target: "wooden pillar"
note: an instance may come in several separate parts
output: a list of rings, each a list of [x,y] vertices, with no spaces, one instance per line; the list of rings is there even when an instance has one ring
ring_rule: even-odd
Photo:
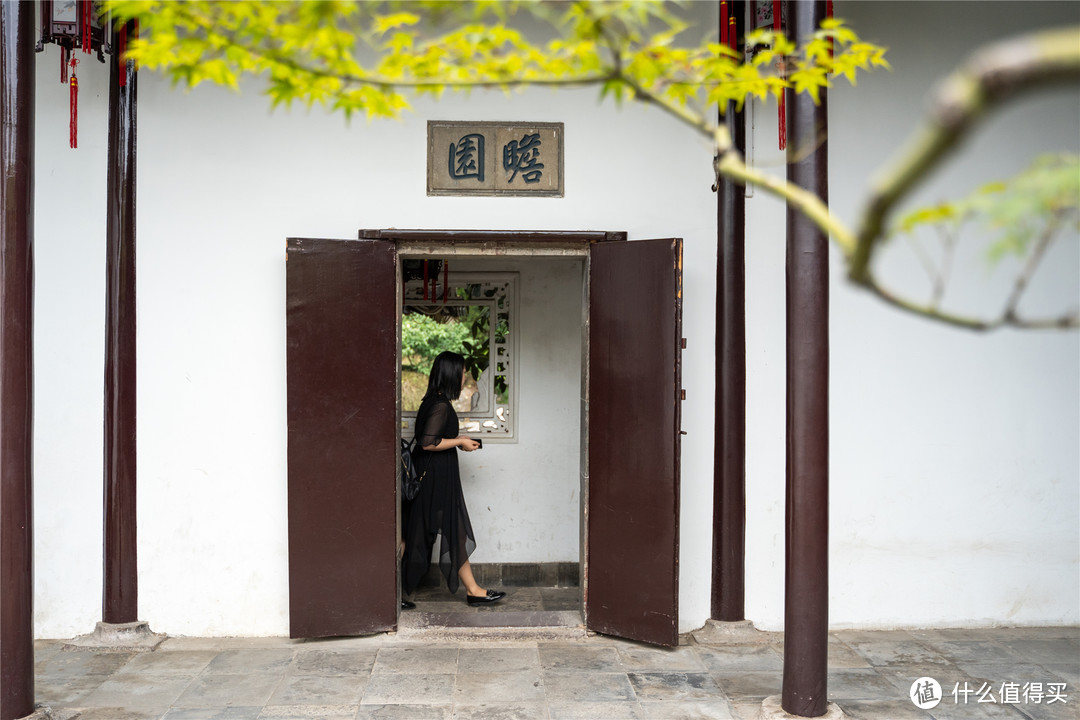
[[[782,707],[788,713],[812,718],[825,714],[827,707],[828,561],[828,420],[829,300],[827,236],[800,213],[789,207],[787,211],[787,436],[785,638]],[[806,93],[788,93],[788,180],[820,196],[827,204],[827,103],[824,89],[817,106]],[[826,16],[825,1],[787,0],[788,36],[796,41],[809,36]]]
[[[715,354],[716,358],[714,456],[713,546],[711,617],[723,621],[739,621],[745,618],[745,286],[744,278],[745,187],[722,177],[718,185],[718,222],[716,322]],[[746,138],[744,113],[736,110],[732,101],[720,121],[727,123],[736,150],[745,155]],[[735,31],[740,51],[745,33],[746,0],[725,3],[735,20]],[[720,22],[726,22],[722,12]]]
[[[106,233],[106,331],[104,397],[104,553],[103,622],[114,624],[137,622],[136,443],[136,294],[135,279],[136,161],[136,120],[137,78],[133,64],[125,69],[120,56],[122,49],[119,31],[113,30],[110,64],[109,119]]]
[[[0,166],[0,202],[4,216],[0,225],[0,467],[0,720],[12,720],[32,714],[34,697],[33,650],[32,416],[33,408],[33,225],[34,213],[33,180],[35,106],[34,39],[36,2],[1,2],[0,7]]]

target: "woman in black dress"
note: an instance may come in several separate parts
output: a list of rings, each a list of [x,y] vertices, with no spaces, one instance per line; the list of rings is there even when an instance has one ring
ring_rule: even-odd
[[[415,427],[416,449],[413,457],[419,473],[424,474],[420,492],[410,505],[406,526],[402,573],[403,593],[411,596],[428,570],[436,536],[441,535],[439,565],[451,593],[456,593],[459,577],[466,590],[467,601],[470,605],[494,603],[506,596],[504,592],[484,589],[477,584],[468,559],[475,547],[475,540],[463,495],[456,448],[469,453],[481,447],[478,442],[459,433],[458,418],[450,402],[459,397],[465,377],[464,358],[459,354],[447,351],[436,357],[431,370],[427,391],[417,412]]]

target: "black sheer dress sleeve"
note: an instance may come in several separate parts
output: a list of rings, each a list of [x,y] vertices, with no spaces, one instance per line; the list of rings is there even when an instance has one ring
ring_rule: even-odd
[[[430,404],[425,413],[418,413],[415,436],[418,446],[422,448],[436,444],[444,437],[444,429],[451,409],[448,402],[436,400]]]

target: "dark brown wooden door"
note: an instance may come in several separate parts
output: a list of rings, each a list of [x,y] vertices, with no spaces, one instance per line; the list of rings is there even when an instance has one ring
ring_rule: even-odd
[[[591,249],[589,279],[588,476],[586,624],[590,630],[660,645],[674,646],[678,640],[678,542],[681,364],[681,239],[596,243]]]
[[[385,241],[289,239],[287,245],[287,374],[290,636],[297,638],[353,635],[395,629],[397,614],[396,522],[397,416],[396,250],[393,244]]]

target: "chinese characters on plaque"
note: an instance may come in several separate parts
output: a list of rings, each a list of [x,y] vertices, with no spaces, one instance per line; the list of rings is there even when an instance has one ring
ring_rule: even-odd
[[[563,196],[563,123],[504,123],[492,122],[428,121],[427,195],[460,195]]]

